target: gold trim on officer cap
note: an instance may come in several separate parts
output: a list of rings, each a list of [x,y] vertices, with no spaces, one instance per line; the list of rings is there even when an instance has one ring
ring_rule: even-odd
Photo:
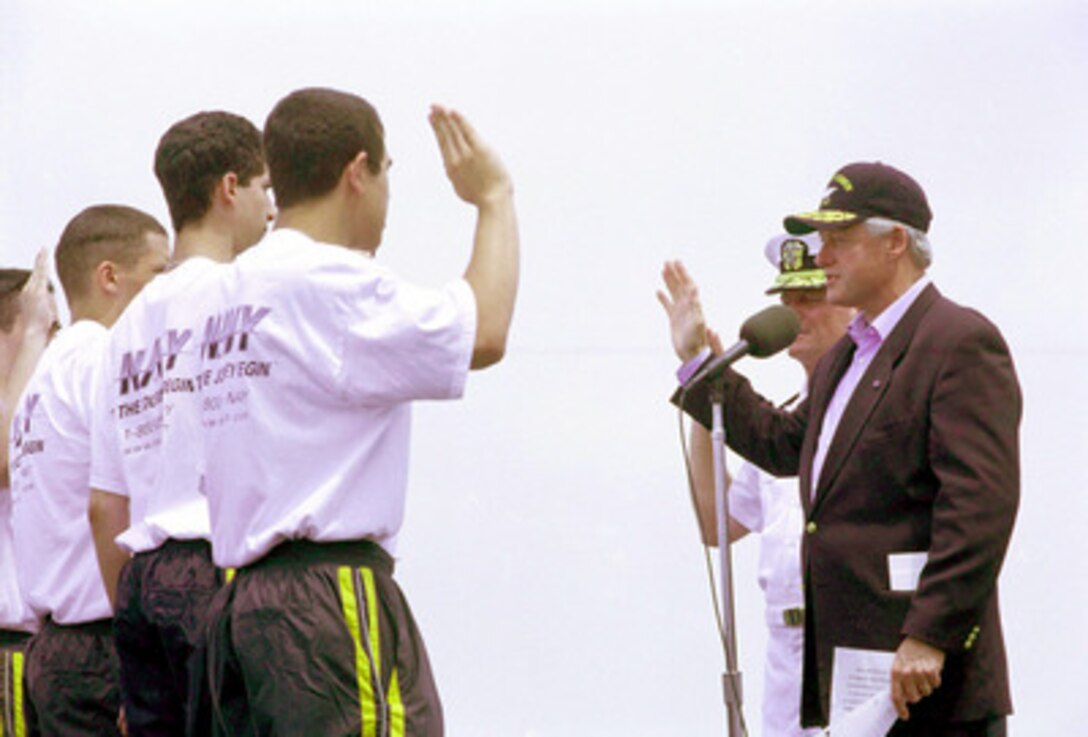
[[[770,238],[765,247],[765,255],[770,263],[778,269],[779,273],[771,287],[765,291],[768,295],[788,290],[811,289],[820,289],[826,287],[826,276],[823,270],[815,265],[815,256],[823,243],[817,233],[802,236],[783,234]]]

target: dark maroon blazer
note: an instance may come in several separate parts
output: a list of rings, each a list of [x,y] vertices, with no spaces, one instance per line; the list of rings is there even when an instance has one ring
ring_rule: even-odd
[[[1021,415],[1021,395],[1009,351],[998,330],[979,313],[944,299],[932,284],[924,289],[880,347],[849,401],[830,445],[819,480],[811,479],[812,461],[826,408],[852,357],[855,345],[846,336],[823,357],[812,375],[808,399],[791,412],[779,410],[753,391],[746,379],[729,369],[724,378],[726,439],[734,450],[776,476],[798,475],[806,519],[802,553],[806,606],[802,722],[807,726],[827,724],[834,647],[839,646],[894,651],[907,634],[941,648],[947,656],[940,689],[911,708],[912,718],[961,722],[1011,713],[1006,660],[998,608],[997,580],[1013,525],[1019,498],[1018,428]],[[928,558],[914,592],[890,590],[888,556],[906,552],[927,552]],[[692,392],[684,399],[685,409],[704,425],[710,422],[705,389]]]

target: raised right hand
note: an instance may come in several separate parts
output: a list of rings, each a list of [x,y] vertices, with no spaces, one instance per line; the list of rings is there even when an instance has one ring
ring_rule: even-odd
[[[510,178],[497,154],[481,139],[474,129],[460,113],[434,104],[428,117],[436,136],[447,175],[457,194],[462,200],[480,207],[489,204],[496,198],[509,198],[513,189]]]
[[[673,347],[681,361],[685,362],[695,357],[708,343],[707,330],[699,299],[697,287],[680,260],[665,262],[662,274],[668,293],[658,290],[656,294],[669,318]]]
[[[58,326],[58,317],[55,299],[49,288],[48,268],[49,250],[43,247],[37,254],[32,272],[20,295],[20,303],[21,313],[25,320],[27,333],[40,333],[50,335]]]

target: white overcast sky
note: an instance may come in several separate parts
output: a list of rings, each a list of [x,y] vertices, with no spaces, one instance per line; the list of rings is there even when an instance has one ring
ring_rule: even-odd
[[[401,540],[399,573],[431,649],[451,735],[539,737],[723,734],[722,655],[717,648],[694,519],[688,507],[674,414],[666,404],[675,365],[655,291],[664,259],[682,257],[702,286],[708,317],[726,335],[768,300],[762,293],[773,275],[761,252],[787,212],[814,206],[835,168],[850,161],[880,159],[912,173],[927,190],[933,210],[934,280],[949,297],[981,309],[1001,327],[1012,348],[1025,394],[1022,510],[1001,581],[1018,734],[1077,735],[1087,653],[1086,496],[1088,322],[1083,307],[1088,198],[1088,7],[1081,0],[741,1],[644,0],[283,2],[0,0],[0,264],[29,266],[37,248],[53,245],[68,219],[89,203],[124,202],[169,220],[151,169],[152,148],[168,124],[201,109],[229,109],[261,123],[278,98],[300,86],[330,86],[362,94],[380,108],[393,158],[393,200],[381,259],[422,283],[436,285],[461,273],[468,256],[473,214],[449,190],[424,114],[432,101],[458,106],[503,155],[515,179],[523,242],[523,278],[508,359],[471,379],[464,402],[417,407],[408,516]],[[753,541],[736,547],[739,630],[750,734],[758,736],[763,628]],[[759,388],[779,399],[791,394],[803,376],[785,357],[745,366]]]

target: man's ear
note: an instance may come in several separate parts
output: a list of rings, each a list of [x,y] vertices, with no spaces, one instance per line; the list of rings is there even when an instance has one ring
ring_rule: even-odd
[[[906,254],[909,248],[909,238],[906,231],[903,227],[895,226],[889,235],[889,254],[896,258]]]
[[[351,191],[359,192],[366,188],[366,184],[370,176],[370,172],[368,166],[368,159],[365,151],[360,151],[353,159],[346,164],[344,170],[342,178],[346,179],[347,185]]]
[[[237,173],[232,172],[228,172],[220,178],[213,193],[213,200],[217,201],[226,206],[232,206],[236,199],[239,185]]]
[[[96,267],[94,273],[95,286],[100,290],[108,294],[116,294],[118,290],[118,270],[116,264],[108,259],[99,263]]]

